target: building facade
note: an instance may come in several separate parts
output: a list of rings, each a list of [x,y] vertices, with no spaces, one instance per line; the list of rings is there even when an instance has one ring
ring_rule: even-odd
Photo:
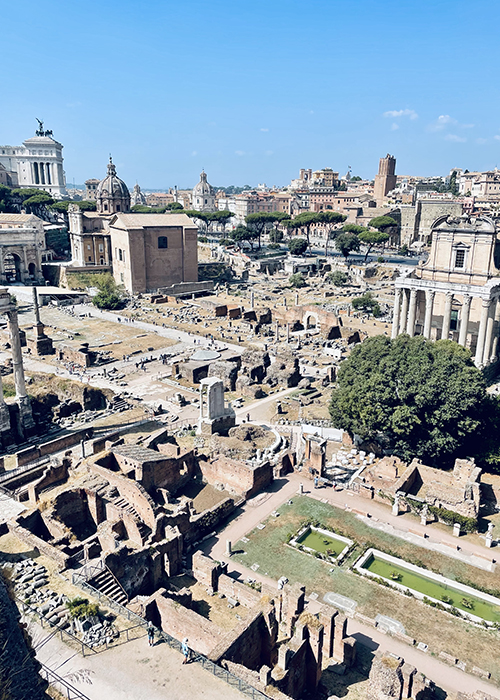
[[[108,227],[113,263],[113,274],[118,285],[122,285],[132,294],[156,291],[159,287],[166,287],[183,282],[198,282],[197,227],[186,214],[118,214],[109,221]]]
[[[63,167],[62,145],[53,138],[52,131],[43,129],[43,122],[39,122],[39,128],[33,137],[24,141],[22,146],[0,146],[0,164],[7,174],[5,178],[11,186],[26,188],[36,188],[45,191],[57,200],[67,196],[65,175]]]
[[[91,178],[85,181],[86,190],[85,191],[85,197],[87,201],[96,201],[97,189],[100,181],[96,178]]]
[[[463,215],[459,217],[442,216],[434,224],[431,231],[432,241],[430,253],[426,262],[410,273],[395,280],[395,299],[392,330],[392,338],[403,332],[411,336],[420,334],[433,340],[450,339],[471,350],[476,366],[483,367],[496,360],[498,353],[498,339],[500,322],[500,247],[494,220],[484,216],[473,218]]]
[[[215,205],[215,189],[208,183],[206,174],[203,170],[200,176],[200,180],[194,188],[192,194],[192,208],[197,211],[204,212],[214,212],[216,208]]]

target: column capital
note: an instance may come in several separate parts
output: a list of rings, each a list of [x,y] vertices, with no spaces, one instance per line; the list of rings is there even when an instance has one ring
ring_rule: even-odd
[[[463,297],[463,305],[466,306],[470,306],[471,304],[472,299],[472,295],[466,294]]]

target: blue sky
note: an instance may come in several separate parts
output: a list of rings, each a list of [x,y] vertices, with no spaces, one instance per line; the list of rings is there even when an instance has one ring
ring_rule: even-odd
[[[397,174],[444,175],[453,167],[483,170],[500,165],[499,52],[497,48],[500,5],[492,0],[355,0],[347,3],[330,0],[237,0],[151,0],[141,3],[124,0],[74,2],[17,0],[16,4],[2,2],[2,86],[0,96],[0,143],[16,145],[34,134],[38,116],[63,144],[68,182],[103,176],[111,152],[120,176],[131,186],[138,180],[142,187],[194,186],[203,167],[213,185],[286,184],[304,167],[330,167],[344,174],[350,164],[354,174],[373,178],[380,158],[389,152],[397,157]]]

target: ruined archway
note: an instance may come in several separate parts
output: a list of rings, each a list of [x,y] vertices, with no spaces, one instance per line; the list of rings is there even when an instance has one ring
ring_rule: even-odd
[[[4,272],[8,282],[21,282],[21,259],[17,254],[13,253],[7,253],[4,258]]]

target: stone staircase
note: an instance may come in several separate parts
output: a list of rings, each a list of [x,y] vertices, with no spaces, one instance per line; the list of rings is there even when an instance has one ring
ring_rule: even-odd
[[[88,583],[103,594],[110,598],[121,605],[126,606],[128,602],[128,597],[124,590],[117,580],[112,574],[108,568],[105,569],[97,573]]]
[[[114,411],[120,412],[128,409],[129,405],[127,401],[121,397],[115,395],[112,400],[111,409]]]
[[[133,517],[136,522],[143,544],[151,533],[151,528],[144,523],[135,509],[123,496],[118,496],[113,502],[113,504]]]
[[[124,497],[120,496],[113,501],[113,505],[114,505],[130,514],[136,518],[137,520],[141,520],[139,515],[133,506],[124,498]]]

